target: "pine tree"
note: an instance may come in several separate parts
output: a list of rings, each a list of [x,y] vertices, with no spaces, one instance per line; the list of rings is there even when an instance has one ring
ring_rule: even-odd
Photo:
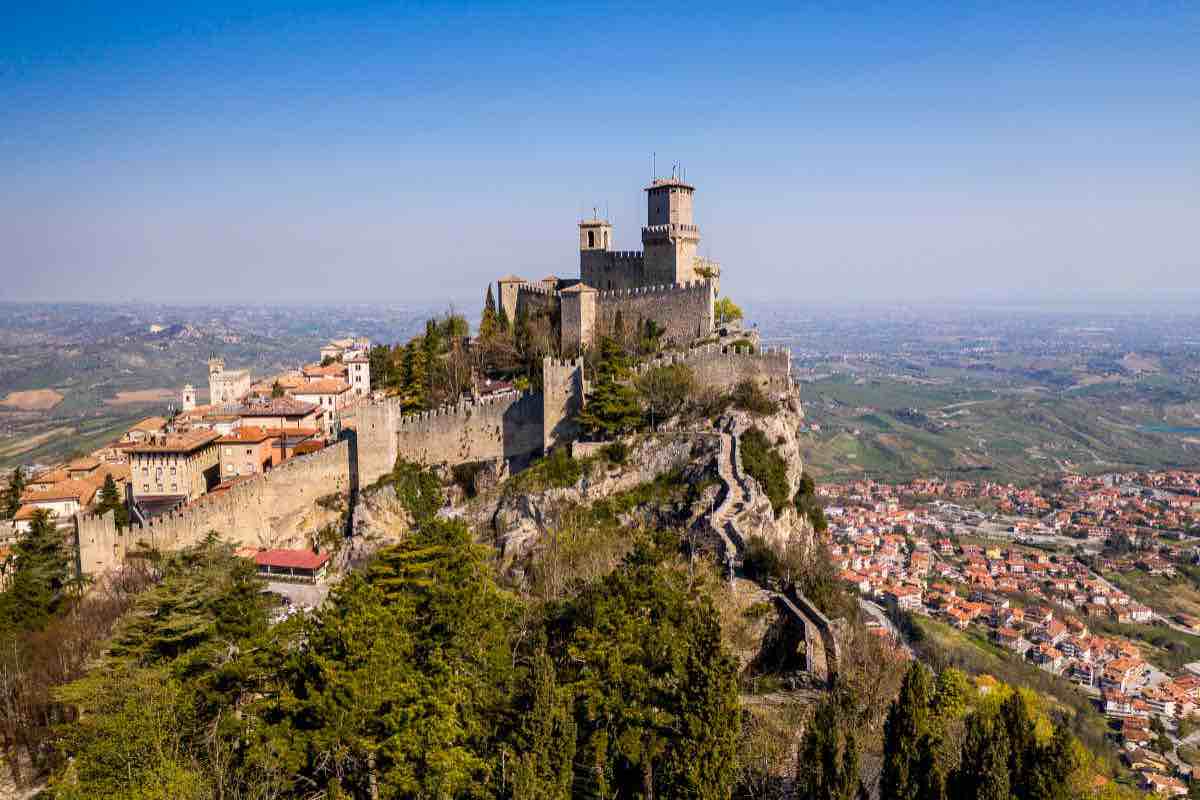
[[[586,405],[577,418],[584,431],[595,438],[609,438],[634,430],[641,424],[642,416],[637,390],[630,382],[630,367],[624,353],[613,339],[604,336],[600,344],[600,355],[591,392],[587,397]]]
[[[919,797],[920,743],[929,728],[929,707],[932,694],[931,678],[926,667],[914,660],[906,673],[899,695],[892,705],[885,723],[884,738],[883,768],[881,778],[881,790],[884,797],[900,800],[915,800]]]
[[[10,628],[28,631],[41,630],[68,602],[68,588],[73,572],[62,535],[48,510],[40,509],[33,514],[28,532],[17,540],[13,548],[14,571],[7,590],[0,597],[0,623]]]

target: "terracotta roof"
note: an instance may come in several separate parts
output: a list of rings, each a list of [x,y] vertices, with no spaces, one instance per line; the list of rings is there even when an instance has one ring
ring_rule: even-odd
[[[238,407],[237,412],[240,417],[255,417],[290,416],[303,417],[319,409],[315,404],[303,402],[291,397],[282,398],[266,398],[259,402],[249,403]]]
[[[69,479],[69,475],[64,468],[59,467],[44,471],[35,476],[29,480],[27,485],[30,486],[41,484],[54,484]]]
[[[100,466],[100,461],[93,457],[88,456],[75,459],[68,463],[66,467],[67,471],[90,471]]]
[[[129,428],[130,431],[135,431],[156,432],[162,429],[168,423],[165,418],[156,416],[147,418],[137,423]]]
[[[522,283],[526,282],[526,279],[516,276],[511,273],[507,275],[498,279],[497,278],[497,283],[502,283],[517,282]]]
[[[26,492],[22,497],[22,502],[35,504],[45,502],[75,499],[82,505],[90,503],[98,488],[95,481],[88,479],[71,479],[58,482],[46,489],[38,491]]]
[[[348,383],[339,379],[327,378],[319,380],[313,380],[292,389],[292,393],[297,396],[318,395],[339,394],[349,391],[350,387]]]
[[[340,362],[324,366],[318,364],[308,365],[304,367],[302,371],[305,377],[310,377],[314,376],[321,377],[334,377],[347,374],[348,370],[345,364]]]
[[[235,430],[230,434],[222,437],[218,442],[222,444],[231,443],[259,443],[271,437],[265,428],[257,426],[243,426]]]
[[[597,290],[583,283],[577,283],[563,290],[562,293],[565,294],[569,293],[572,294],[587,292],[595,293]]]
[[[256,565],[286,568],[316,569],[329,561],[330,556],[327,552],[315,553],[310,550],[284,550],[280,549],[260,551],[255,556]]]
[[[176,452],[189,453],[201,449],[220,438],[220,434],[212,431],[200,430],[183,433],[169,434],[150,437],[146,442],[142,443],[131,449],[131,453],[172,453]]]

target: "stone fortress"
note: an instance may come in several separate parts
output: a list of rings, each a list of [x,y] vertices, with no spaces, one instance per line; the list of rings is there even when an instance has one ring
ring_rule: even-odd
[[[510,321],[525,316],[546,315],[556,323],[561,353],[570,356],[594,344],[600,336],[614,332],[618,319],[627,330],[648,320],[660,325],[667,340],[680,345],[710,335],[714,328],[713,304],[719,289],[720,264],[698,256],[700,230],[693,217],[695,187],[675,177],[654,179],[646,188],[647,224],[641,228],[643,251],[612,251],[612,227],[608,220],[595,217],[578,222],[580,261],[578,279],[549,277],[535,283],[512,275],[497,280],[499,303]]]
[[[643,228],[644,253],[617,253],[608,249],[612,231],[606,220],[585,220],[579,224],[581,280],[553,278],[536,284],[513,278],[500,279],[500,299],[511,321],[523,314],[546,313],[558,321],[564,359],[544,358],[542,393],[516,392],[467,400],[429,411],[405,414],[399,398],[381,398],[360,405],[340,441],[314,453],[293,458],[268,473],[252,476],[225,493],[206,497],[147,523],[118,531],[110,515],[76,515],[79,568],[84,574],[96,574],[120,565],[128,551],[147,546],[168,550],[192,545],[213,530],[237,544],[261,548],[307,546],[299,523],[318,498],[336,492],[349,496],[352,506],[359,492],[391,471],[399,457],[433,467],[485,462],[517,471],[534,458],[575,439],[578,429],[573,418],[585,404],[588,387],[584,358],[571,357],[613,329],[619,311],[625,327],[653,319],[673,346],[654,363],[684,363],[693,369],[698,384],[723,392],[751,379],[773,394],[792,390],[790,351],[758,348],[756,334],[715,331],[713,309],[720,267],[695,255],[700,233],[692,221],[692,187],[675,178],[653,181],[647,190],[649,224]],[[236,391],[244,379],[215,361],[210,366],[211,392]]]

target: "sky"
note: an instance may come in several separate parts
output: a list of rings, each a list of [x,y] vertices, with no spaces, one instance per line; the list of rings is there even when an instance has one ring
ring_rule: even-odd
[[[213,302],[477,302],[488,281],[504,274],[578,276],[576,221],[596,209],[611,218],[617,249],[639,249],[652,161],[664,175],[678,162],[694,185],[702,252],[723,264],[722,289],[735,299],[822,302],[1010,301],[1198,292],[1200,284],[1200,2],[987,3],[589,4],[440,4],[265,2],[146,3],[6,3],[0,13],[0,294],[6,300]]]

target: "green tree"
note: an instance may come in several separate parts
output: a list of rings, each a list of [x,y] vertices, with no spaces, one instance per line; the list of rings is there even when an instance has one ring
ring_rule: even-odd
[[[1007,734],[997,715],[975,712],[968,719],[962,749],[960,767],[952,778],[949,796],[953,800],[1011,800],[1009,764],[1009,742]]]
[[[21,506],[21,497],[24,491],[26,483],[22,466],[16,466],[10,474],[8,486],[4,492],[2,510],[4,519],[12,519]]]
[[[626,355],[612,338],[605,337],[601,339],[599,356],[592,384],[592,389],[578,418],[580,425],[587,434],[598,439],[611,438],[634,430],[641,424],[642,418],[637,391],[630,383],[630,366]]]
[[[905,675],[899,695],[892,704],[885,722],[881,782],[882,796],[899,800],[916,800],[920,798],[921,780],[921,741],[929,730],[929,707],[933,691],[929,670],[922,664],[914,659]]]
[[[575,788],[578,796],[598,797],[728,799],[734,779],[740,713],[737,694],[736,665],[722,644],[718,616],[707,597],[693,594],[684,571],[661,565],[662,550],[643,539],[618,568],[558,610],[551,622],[551,642],[558,642],[556,656],[563,682],[574,689],[579,742]]]
[[[114,521],[119,530],[126,528],[129,523],[129,511],[121,496],[112,474],[110,473],[106,475],[104,483],[99,494],[99,500],[97,504],[97,511],[102,514],[111,510],[114,514]]]
[[[636,385],[644,404],[655,423],[668,419],[681,411],[694,390],[695,379],[693,370],[687,364],[673,364],[665,366],[655,366],[637,376]]]
[[[497,315],[496,304],[493,293],[491,284],[489,283],[486,291],[484,307],[481,317],[479,332],[480,339],[489,339],[499,334],[500,330],[499,320]]]
[[[0,620],[10,629],[29,631],[41,630],[68,602],[68,590],[73,572],[63,537],[49,511],[39,508],[31,518],[29,530],[13,546],[14,571],[7,589],[0,596]]]
[[[285,390],[282,384],[277,380],[273,382],[271,392],[271,397],[275,399],[281,398],[285,396]]]
[[[854,800],[860,787],[859,774],[859,754],[853,696],[844,689],[838,689],[825,697],[818,705],[804,735],[799,752],[797,776],[797,795],[804,800]]]
[[[760,486],[768,497],[776,516],[780,515],[788,500],[789,485],[787,475],[787,464],[783,457],[773,448],[762,430],[756,427],[752,427],[739,435],[738,440],[742,462],[746,471]]]
[[[516,711],[518,719],[517,728],[510,747],[513,764],[511,797],[515,800],[570,800],[577,732],[573,716],[573,694],[570,687],[559,686],[553,661],[543,649],[534,655],[526,690],[518,700]]]
[[[714,316],[719,324],[723,324],[737,320],[743,320],[743,310],[727,297],[722,297],[714,303]]]

